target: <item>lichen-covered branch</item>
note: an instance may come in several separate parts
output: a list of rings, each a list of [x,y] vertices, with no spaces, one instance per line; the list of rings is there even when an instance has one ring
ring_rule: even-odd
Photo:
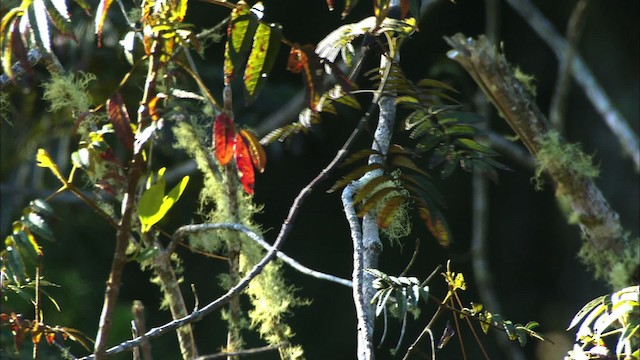
[[[477,40],[458,34],[450,38],[444,38],[454,50],[449,51],[448,56],[462,65],[489,98],[504,119],[516,133],[527,148],[536,158],[553,182],[558,199],[570,205],[572,212],[571,219],[579,225],[585,242],[580,254],[586,264],[594,269],[597,277],[605,278],[613,287],[621,287],[631,283],[637,268],[638,247],[635,240],[629,240],[620,223],[618,214],[613,210],[593,181],[594,172],[584,164],[590,164],[590,159],[578,150],[575,145],[565,144],[556,132],[551,130],[547,120],[536,105],[526,86],[517,79],[507,61],[485,37],[480,36]]]
[[[583,60],[577,50],[570,61],[570,68],[574,78],[581,87],[595,108],[618,139],[625,152],[630,156],[634,163],[636,171],[640,171],[640,148],[638,137],[633,131],[624,117],[620,114]],[[549,20],[528,0],[506,0],[509,5],[514,8],[532,28],[550,47],[558,59],[563,59],[570,45],[555,29]]]

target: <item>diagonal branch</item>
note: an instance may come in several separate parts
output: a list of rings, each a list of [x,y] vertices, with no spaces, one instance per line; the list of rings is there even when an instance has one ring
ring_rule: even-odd
[[[450,38],[444,38],[453,49],[448,52],[449,57],[461,64],[485,93],[532,154],[538,159],[543,152],[550,152],[544,145],[554,138],[558,144],[553,157],[547,161],[545,168],[556,188],[556,195],[569,204],[573,212],[572,217],[580,227],[585,243],[581,251],[582,256],[587,265],[594,268],[597,276],[605,277],[613,287],[619,287],[630,282],[637,270],[637,244],[633,244],[626,236],[620,223],[618,214],[612,209],[590,176],[579,170],[575,164],[566,160],[566,146],[556,133],[552,131],[547,121],[524,86],[517,80],[505,59],[483,35],[477,40],[458,34]]]
[[[570,64],[571,71],[577,83],[581,85],[587,96],[595,108],[604,119],[607,125],[618,139],[625,152],[630,156],[634,163],[636,171],[640,171],[640,148],[638,137],[629,126],[626,120],[613,105],[611,101],[577,51],[573,54]],[[551,48],[558,59],[563,59],[570,45],[554,28],[548,19],[528,0],[507,0],[508,4],[525,19],[533,29]]]

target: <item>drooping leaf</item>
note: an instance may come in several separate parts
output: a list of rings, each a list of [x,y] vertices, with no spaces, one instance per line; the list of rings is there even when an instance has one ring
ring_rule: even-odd
[[[450,233],[444,219],[440,213],[431,211],[426,207],[420,207],[418,210],[419,215],[426,225],[431,234],[435,237],[439,244],[445,248],[449,246],[451,240]]]
[[[361,177],[365,174],[371,171],[379,169],[383,169],[383,165],[378,163],[374,163],[372,164],[366,165],[358,168],[352,171],[348,174],[342,179],[336,182],[328,192],[332,192],[340,189],[345,186],[350,182]]]
[[[366,148],[368,149],[363,149],[356,152],[352,154],[343,161],[339,166],[342,167],[352,164],[365,158],[367,158],[372,155],[380,155],[382,154],[378,151],[373,149]]]
[[[36,158],[37,162],[37,166],[47,168],[49,168],[56,178],[58,178],[64,185],[68,182],[62,175],[56,164],[55,164],[46,150],[40,148],[37,152]]]
[[[66,4],[65,0],[45,0],[47,11],[51,20],[52,20],[53,24],[62,34],[71,38],[75,40],[75,36],[72,29],[71,25],[71,21]]]
[[[384,174],[374,178],[369,181],[359,189],[357,193],[355,194],[353,199],[353,203],[358,203],[363,200],[367,197],[371,195],[373,191],[380,187],[384,183],[391,180],[391,176]],[[390,183],[390,186],[393,186],[393,183]]]
[[[254,35],[259,23],[257,18],[250,10],[244,1],[240,1],[237,6],[232,12],[230,21],[227,30],[227,41],[225,47],[225,56],[224,65],[225,85],[229,85],[231,81],[238,72],[238,68],[242,67],[246,61],[250,50]]]
[[[263,137],[259,142],[263,145],[267,145],[275,141],[283,141],[291,136],[300,132],[307,132],[308,128],[302,124],[298,122],[294,122],[294,123],[283,126],[272,131]]]
[[[6,257],[8,262],[8,266],[11,270],[13,274],[14,278],[13,280],[18,284],[22,283],[26,277],[26,269],[23,262],[18,249],[12,246],[7,246],[5,249],[6,253]]]
[[[303,80],[305,87],[305,98],[308,106],[313,112],[317,111],[317,107],[323,92],[323,78],[324,72],[322,64],[312,45],[308,44],[300,47],[292,47],[288,61],[287,69],[292,72],[297,73],[302,73]]]
[[[357,214],[358,217],[362,217],[371,210],[375,207],[382,201],[383,201],[385,197],[398,190],[394,187],[386,187],[377,191],[368,198],[364,203]]]
[[[241,129],[240,134],[244,140],[249,152],[252,163],[256,170],[260,173],[264,171],[266,164],[267,159],[264,149],[254,134],[246,129]]]
[[[50,205],[44,201],[40,199],[36,199],[31,201],[30,200],[29,207],[33,212],[41,214],[47,216],[54,216],[54,212]]]
[[[410,170],[417,173],[429,178],[429,174],[427,173],[416,165],[415,162],[408,157],[403,155],[396,155],[391,158],[391,166],[398,167]]]
[[[405,203],[407,199],[403,196],[394,196],[387,201],[384,206],[380,211],[377,218],[377,223],[380,228],[385,229],[390,225],[394,218],[398,209]]]
[[[238,171],[238,175],[245,191],[250,195],[254,193],[255,177],[254,171],[251,158],[247,147],[241,135],[239,133],[236,139],[236,148],[235,154],[237,167]]]
[[[214,121],[214,130],[213,134],[215,150],[214,151],[215,157],[222,166],[227,165],[233,157],[236,138],[233,121],[226,113],[222,113],[217,115]]]
[[[189,181],[189,176],[184,176],[180,182],[165,196],[166,181],[163,176],[167,168],[161,168],[158,172],[156,182],[151,184],[153,174],[149,177],[147,189],[143,192],[138,205],[138,215],[141,225],[141,230],[144,234],[149,231],[153,225],[162,220],[171,207],[175,204],[181,196]]]
[[[48,53],[52,53],[51,45],[51,41],[49,29],[49,22],[47,16],[46,6],[43,0],[33,0],[32,5],[28,7],[27,11],[30,25],[33,31],[36,43],[39,47]]]
[[[116,93],[107,100],[107,105],[108,117],[119,140],[125,147],[128,151],[133,151],[134,137],[128,112],[123,99],[120,93]]]
[[[244,74],[244,84],[247,96],[246,102],[251,103],[258,95],[264,86],[268,75],[274,65],[280,45],[282,37],[282,26],[275,24],[268,24],[260,23],[253,37],[253,43],[251,51],[248,58]]]
[[[175,16],[176,21],[181,22],[182,22],[186,14],[188,6],[188,0],[178,0],[176,1],[177,5],[173,12],[174,18]]]
[[[20,219],[27,229],[40,238],[50,241],[55,241],[53,234],[51,230],[47,224],[41,216],[33,212],[28,213]]]
[[[96,13],[95,22],[95,33],[98,37],[98,47],[101,47],[102,43],[102,36],[104,24],[106,19],[107,13],[113,1],[114,0],[100,0]]]
[[[39,256],[42,256],[42,252],[34,237],[27,233],[21,230],[19,230],[10,235],[16,246],[26,258],[34,262],[36,261]]]
[[[33,76],[33,67],[31,63],[28,58],[28,50],[23,41],[23,37],[21,36],[19,26],[19,22],[16,20],[11,27],[11,33],[9,41],[10,47],[8,57],[15,56],[23,69],[31,76]],[[13,74],[7,74],[11,76]]]

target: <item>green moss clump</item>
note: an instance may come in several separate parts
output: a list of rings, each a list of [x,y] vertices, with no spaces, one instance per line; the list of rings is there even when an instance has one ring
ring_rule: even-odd
[[[626,232],[623,240],[625,244],[623,256],[618,256],[609,251],[602,251],[594,247],[590,242],[586,241],[583,245],[578,254],[583,263],[588,264],[593,271],[597,279],[604,279],[610,284],[613,289],[620,289],[638,282],[631,277],[636,274],[640,267],[640,237],[633,238]]]
[[[535,83],[534,83],[536,80],[534,76],[525,73],[518,67],[516,67],[514,71],[514,75],[518,81],[522,82],[521,83],[528,92],[534,97],[537,95],[537,89]]]
[[[0,92],[0,125],[5,122],[9,124],[11,124],[10,118],[10,114],[9,95],[7,92]]]
[[[559,134],[555,131],[550,131],[539,140],[541,148],[536,155],[538,166],[533,179],[538,190],[542,188],[542,173],[548,169],[552,169],[556,172],[563,173],[571,172],[577,174],[577,179],[582,178],[594,178],[599,176],[599,169],[593,165],[592,157],[584,153],[578,144],[571,144],[563,142]]]
[[[80,72],[75,74],[54,74],[49,82],[43,85],[44,91],[43,99],[50,102],[49,111],[56,111],[65,109],[71,111],[72,114],[76,112],[89,110],[91,104],[91,100],[87,89],[90,82],[96,80],[96,75],[89,73]]]

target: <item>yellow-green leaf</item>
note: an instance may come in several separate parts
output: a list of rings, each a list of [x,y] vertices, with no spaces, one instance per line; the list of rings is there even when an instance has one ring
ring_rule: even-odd
[[[225,57],[224,66],[225,84],[229,84],[237,72],[237,68],[241,67],[246,60],[255,33],[258,26],[258,19],[243,2],[232,11],[231,18],[227,31],[227,41],[225,47]]]
[[[275,61],[280,46],[279,46],[282,36],[282,30],[281,26],[274,24],[268,24],[260,23],[253,37],[253,45],[248,58],[244,74],[244,83],[247,96],[247,103],[251,102],[256,98],[266,82],[267,77]]]
[[[162,220],[170,208],[178,201],[187,185],[189,180],[189,176],[185,176],[167,195],[164,194],[166,183],[164,176],[165,168],[158,170],[158,177],[155,184],[150,185],[152,177],[148,178],[147,189],[141,196],[138,206],[138,214],[141,224],[141,230],[144,234],[149,231],[153,225]]]
[[[66,185],[67,183],[66,179],[62,175],[56,164],[55,164],[46,150],[40,148],[37,152],[36,158],[37,162],[37,166],[47,168],[49,168],[56,178],[58,178],[62,183]]]

